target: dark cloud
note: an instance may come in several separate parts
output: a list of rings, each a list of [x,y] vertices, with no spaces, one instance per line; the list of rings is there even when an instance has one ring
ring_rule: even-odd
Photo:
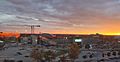
[[[62,29],[66,29],[71,27],[71,29],[76,28],[80,30],[82,30],[79,28],[86,29],[93,29],[99,28],[101,32],[102,27],[107,28],[107,27],[111,27],[111,23],[116,24],[117,27],[120,23],[120,13],[119,15],[120,9],[120,0],[1,0],[2,3],[0,5],[0,13],[1,15],[6,17],[6,19],[3,18],[5,17],[0,17],[0,20],[4,20],[5,21],[0,21],[0,23],[5,23],[14,24],[8,21],[13,21],[15,23],[35,24],[40,24],[48,29],[50,28],[55,29],[53,28]],[[9,17],[6,15],[15,15],[10,17]],[[7,17],[9,18],[11,19],[7,19]]]

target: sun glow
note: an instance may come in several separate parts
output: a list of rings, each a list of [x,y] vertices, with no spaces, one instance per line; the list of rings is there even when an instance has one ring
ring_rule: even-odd
[[[120,35],[120,33],[116,33],[116,35]]]
[[[15,33],[7,32],[1,32],[0,35],[0,37],[13,37],[13,36],[17,38],[18,37],[20,36],[20,33],[16,32]]]

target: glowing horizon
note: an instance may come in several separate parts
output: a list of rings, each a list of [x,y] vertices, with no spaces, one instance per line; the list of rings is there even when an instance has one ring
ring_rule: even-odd
[[[62,33],[56,32],[52,33],[54,32],[38,32],[40,33],[36,32],[34,33],[37,34],[45,33],[56,34],[76,34],[85,35],[96,34],[109,35],[120,35],[120,33],[102,33],[98,32],[90,33],[69,33],[71,32],[67,33],[64,33],[60,32]],[[31,34],[31,32],[2,32],[5,34],[9,34],[16,35],[22,33]]]

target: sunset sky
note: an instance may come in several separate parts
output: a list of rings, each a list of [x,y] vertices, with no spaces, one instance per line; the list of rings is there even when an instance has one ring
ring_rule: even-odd
[[[39,28],[35,28],[35,31],[38,32],[58,33],[73,34],[90,34],[94,33],[109,34],[115,34],[120,35],[120,0],[0,0],[0,31],[7,32],[26,32],[24,33],[30,32],[30,27],[22,26],[6,26],[9,25],[41,25],[41,27]]]

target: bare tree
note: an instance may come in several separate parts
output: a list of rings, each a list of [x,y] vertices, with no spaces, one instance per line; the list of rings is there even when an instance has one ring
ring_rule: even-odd
[[[43,52],[38,50],[39,49],[33,49],[30,56],[34,59],[35,62],[41,62],[42,61],[44,56]]]
[[[60,61],[62,62],[66,62],[66,57],[63,55],[64,56],[60,57]]]
[[[53,59],[55,59],[55,53],[54,52],[49,50],[50,51],[46,51],[44,54],[45,61],[46,59],[48,62],[52,62]]]
[[[70,58],[72,62],[74,62],[75,59],[79,57],[78,56],[80,52],[80,47],[75,43],[74,43],[70,45],[69,48],[69,58]]]

